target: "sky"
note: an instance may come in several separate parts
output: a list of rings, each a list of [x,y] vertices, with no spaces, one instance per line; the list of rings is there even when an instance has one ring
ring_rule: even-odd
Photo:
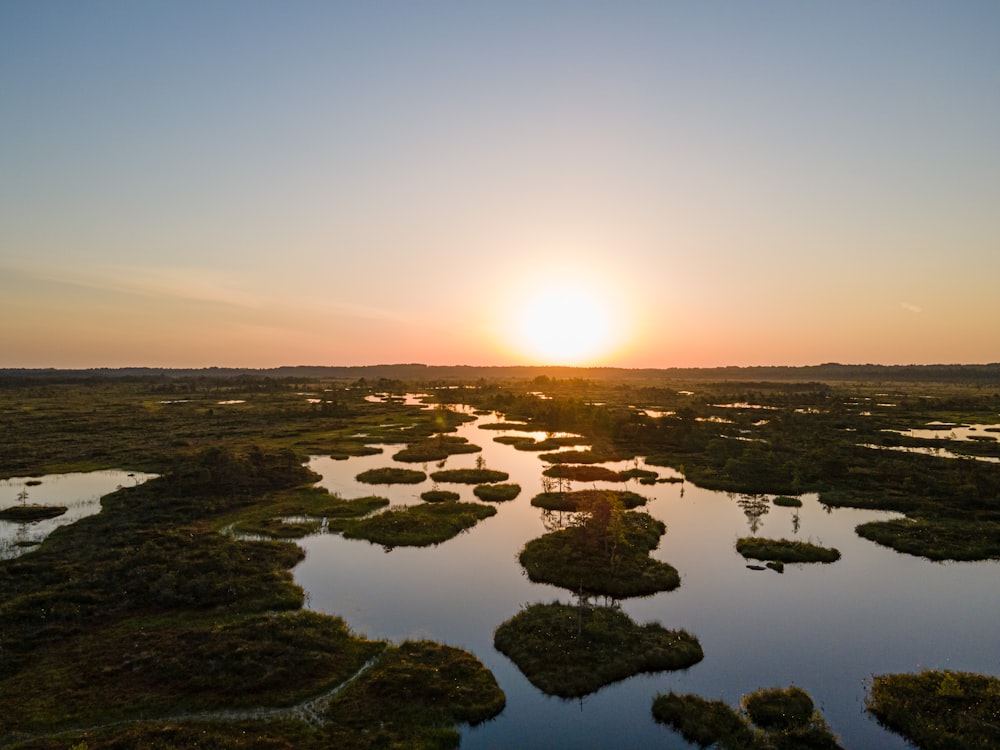
[[[317,2],[0,0],[0,367],[258,367],[418,362],[447,365],[565,364],[652,367],[751,365],[986,363],[1000,361],[1000,3],[990,0],[691,1]]]

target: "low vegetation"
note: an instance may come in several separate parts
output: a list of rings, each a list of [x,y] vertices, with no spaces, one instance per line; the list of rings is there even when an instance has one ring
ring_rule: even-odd
[[[655,623],[639,626],[617,608],[577,606],[554,603],[533,605],[499,626],[494,635],[494,646],[511,659],[532,683],[545,693],[566,698],[584,696],[610,683],[644,672],[684,669],[702,660],[703,652],[697,639],[684,631],[670,631]]]
[[[491,672],[468,652],[427,641],[407,641],[392,649],[346,690],[335,697],[325,715],[326,723],[322,735],[327,744],[321,747],[340,747],[361,750],[380,748],[458,748],[460,736],[453,728],[456,723],[477,724],[496,716],[505,707],[505,698]]]
[[[60,731],[60,748],[92,742],[98,747],[186,747],[214,740],[224,747],[330,747],[326,726],[315,728],[291,720],[291,707],[347,682],[387,646],[352,633],[340,618],[302,611],[303,591],[293,583],[289,569],[303,558],[301,549],[287,542],[241,540],[218,532],[246,513],[251,523],[288,510],[357,514],[385,502],[377,497],[348,502],[304,485],[316,478],[291,454],[252,447],[239,452],[215,448],[186,457],[160,477],[104,496],[102,512],[56,530],[32,553],[0,563],[0,633],[0,691],[7,707],[0,717],[0,744],[53,748],[49,734]],[[451,736],[450,746],[457,744],[448,717],[470,721],[485,702],[496,712],[504,699],[484,687],[483,666],[469,654],[456,651],[442,662],[429,647],[409,656],[414,671],[434,673],[455,657],[467,665],[449,673],[448,690],[439,691],[439,712],[429,725],[406,711],[406,700],[383,703],[383,711],[398,713],[397,731],[407,738],[406,722],[414,721],[413,737],[429,738],[425,746]],[[362,747],[368,736],[364,731],[353,737],[345,722],[336,728],[336,745]],[[274,717],[266,720],[235,719],[235,725],[212,720],[236,710]],[[246,745],[236,728],[252,727],[256,741]],[[477,696],[476,701],[458,700],[464,690]],[[111,726],[140,718],[150,724]]]
[[[741,713],[722,701],[707,700],[697,695],[661,694],[654,699],[652,710],[655,720],[679,731],[685,740],[702,747],[715,746],[729,750],[840,750],[840,746],[821,715],[814,710],[813,701],[806,692],[793,686],[788,688],[761,689],[743,698]]]
[[[603,481],[610,482],[622,482],[626,481],[619,472],[600,466],[565,464],[557,464],[546,469],[542,472],[544,476],[556,479],[562,479],[585,482]]]
[[[801,563],[810,562],[831,563],[840,559],[840,553],[837,549],[824,547],[805,542],[783,539],[772,539],[752,537],[740,538],[736,543],[736,549],[744,558],[785,563]]]
[[[983,520],[944,518],[929,519],[923,518],[905,518],[870,522],[856,526],[856,532],[862,537],[900,552],[925,557],[932,560],[954,560],[967,561],[1000,558],[1000,523]]]
[[[266,495],[250,507],[240,508],[231,514],[221,517],[217,526],[241,534],[257,535],[288,539],[301,537],[318,531],[325,523],[330,530],[340,530],[346,520],[362,517],[389,504],[389,500],[382,497],[370,496],[353,499],[343,499],[321,487],[300,486]]]
[[[583,450],[569,450],[552,453],[540,454],[539,458],[549,463],[556,464],[595,464],[618,460],[620,457],[613,452],[590,449]]]
[[[418,484],[426,480],[427,475],[424,471],[392,467],[382,467],[367,470],[358,474],[356,480],[363,483],[372,484]]]
[[[481,452],[482,448],[468,442],[465,438],[442,434],[435,437],[410,444],[404,449],[392,455],[395,460],[403,462],[420,463],[444,460],[451,455]]]
[[[887,728],[901,735],[923,750],[989,750],[1000,746],[1000,678],[964,672],[927,670],[917,674],[889,674],[874,676],[867,700],[867,709]]]
[[[435,502],[457,501],[460,499],[460,494],[456,492],[448,490],[428,490],[420,494],[421,499],[426,502],[437,503]]]
[[[664,524],[645,513],[627,511],[613,498],[601,495],[570,527],[548,533],[527,543],[517,557],[532,581],[552,584],[580,593],[620,598],[649,595],[661,591],[673,590],[681,584],[676,568],[650,557],[649,553],[658,546],[660,537],[667,531]]]
[[[473,492],[479,499],[490,502],[505,502],[515,499],[520,493],[521,489],[520,485],[513,483],[502,483],[498,484],[482,484],[475,487]]]
[[[0,520],[23,523],[39,521],[54,518],[63,515],[69,509],[65,506],[50,506],[26,504],[27,505],[10,506],[0,510]]]
[[[348,538],[364,539],[389,548],[400,546],[428,546],[441,543],[474,526],[481,520],[496,514],[495,507],[474,503],[464,503],[452,501],[408,506],[392,507],[378,514],[349,523],[344,528],[343,535]]]
[[[784,495],[780,495],[773,498],[772,502],[775,506],[784,507],[801,507],[803,503],[800,498]]]
[[[509,478],[509,473],[485,468],[468,468],[436,471],[431,474],[431,478],[437,482],[471,484],[477,484],[502,482]]]
[[[591,489],[566,492],[543,492],[532,498],[531,505],[549,510],[573,512],[585,511],[590,508],[593,503],[603,498],[618,502],[626,509],[633,509],[646,504],[648,498],[630,491],[606,490],[595,490]]]

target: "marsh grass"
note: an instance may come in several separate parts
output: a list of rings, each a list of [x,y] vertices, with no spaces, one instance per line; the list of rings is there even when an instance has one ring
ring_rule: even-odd
[[[442,470],[431,473],[431,477],[434,481],[439,482],[469,484],[478,484],[502,482],[510,477],[507,472],[483,468],[465,469]]]
[[[612,451],[590,449],[588,450],[570,450],[543,454],[539,456],[540,459],[549,463],[558,464],[596,464],[619,460],[620,457]]]
[[[512,446],[517,450],[531,452],[551,451],[562,447],[578,445],[583,442],[583,438],[577,437],[551,437],[536,441],[534,438],[522,436],[496,436],[493,441]]]
[[[457,748],[461,736],[452,728],[456,723],[477,724],[496,716],[505,707],[505,697],[492,674],[471,654],[455,648],[427,641],[408,641],[388,650],[378,662],[332,701],[324,717],[327,722],[322,732],[325,747],[338,747],[365,750],[379,748]]]
[[[705,699],[697,695],[661,694],[654,699],[652,710],[654,719],[675,729],[689,742],[705,747],[710,745],[729,750],[840,750],[840,746],[821,715],[813,709],[813,702],[806,692],[794,686],[786,689],[779,688],[761,689],[742,698],[743,713],[738,711],[721,701]]]
[[[784,507],[802,507],[802,502],[800,498],[784,495],[780,495],[773,498],[772,502],[775,506]]]
[[[448,490],[428,490],[420,494],[421,499],[427,502],[433,503],[451,501],[458,501],[460,498],[460,494],[456,492]]]
[[[370,496],[353,499],[343,499],[320,487],[296,487],[269,495],[254,505],[222,518],[219,527],[230,525],[234,532],[284,538],[298,538],[317,531],[325,520],[330,529],[339,530],[345,520],[362,517],[389,504],[389,500],[381,497]],[[305,517],[309,519],[292,523],[282,520],[291,517]]]
[[[611,482],[622,482],[626,481],[619,472],[600,466],[565,464],[557,464],[547,468],[542,472],[544,476],[552,478],[586,482],[604,481]]]
[[[963,672],[926,670],[918,674],[883,674],[873,678],[866,704],[867,708],[883,726],[901,735],[924,750],[991,750],[1000,746],[1000,677]]]
[[[544,492],[532,497],[531,505],[549,510],[559,511],[578,512],[585,510],[594,502],[602,498],[614,499],[621,503],[624,508],[631,509],[645,505],[648,498],[630,491],[589,489],[566,492]]]
[[[404,449],[394,454],[393,459],[401,462],[422,463],[427,462],[440,461],[452,455],[480,452],[483,448],[468,442],[465,438],[447,435],[438,435],[438,436],[410,444]]]
[[[500,484],[481,484],[475,487],[473,491],[476,496],[480,499],[489,502],[506,502],[514,499],[521,493],[521,488],[519,484],[511,483],[502,483]]]
[[[347,538],[363,539],[390,548],[401,546],[430,546],[446,541],[497,512],[494,507],[476,503],[464,503],[451,501],[410,506],[392,507],[376,515],[351,522],[345,525],[343,535]]]
[[[532,605],[499,626],[494,635],[494,646],[514,662],[529,681],[545,693],[566,698],[584,696],[606,685],[640,673],[684,669],[702,660],[703,652],[697,639],[684,631],[670,631],[655,623],[639,626],[617,608],[578,606],[553,603]]]
[[[0,520],[15,522],[32,522],[50,519],[60,516],[67,512],[68,508],[65,506],[56,506],[30,505],[12,506],[0,510]]]
[[[944,560],[968,561],[1000,558],[1000,523],[984,520],[905,518],[870,522],[856,526],[856,533],[862,537],[900,552],[939,561]]]
[[[366,470],[355,476],[357,481],[369,484],[418,484],[426,480],[427,474],[423,471],[393,467],[383,467]]]
[[[810,562],[831,563],[840,559],[840,551],[834,548],[828,548],[804,542],[782,539],[771,539],[752,537],[740,538],[736,543],[736,549],[744,558],[785,563],[799,563]]]
[[[681,584],[677,570],[668,564],[651,558],[648,553],[657,547],[666,526],[645,513],[630,511],[623,514],[612,538],[583,524],[548,533],[527,543],[519,554],[518,559],[532,581],[552,584],[576,592],[620,598],[646,595],[675,589]]]

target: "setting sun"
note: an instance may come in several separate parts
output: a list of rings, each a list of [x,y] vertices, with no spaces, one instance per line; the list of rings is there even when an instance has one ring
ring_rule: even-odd
[[[583,365],[595,364],[622,347],[626,334],[621,305],[614,300],[611,294],[597,285],[580,280],[565,280],[557,282],[548,281],[527,292],[520,297],[510,315],[509,346],[524,358],[538,364]]]

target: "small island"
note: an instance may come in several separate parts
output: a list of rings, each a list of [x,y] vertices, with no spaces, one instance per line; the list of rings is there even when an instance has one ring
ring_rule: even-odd
[[[767,750],[771,748],[795,748],[799,750],[841,750],[841,746],[814,705],[810,696],[802,689],[793,687],[760,689],[744,697],[741,702],[742,713],[722,701],[705,699],[697,695],[660,694],[654,699],[652,710],[654,719],[677,730],[689,742],[704,747],[713,745],[734,750]]]
[[[575,525],[549,533],[528,542],[519,554],[519,560],[532,581],[552,584],[580,593],[619,598],[648,595],[677,588],[681,582],[677,570],[666,563],[650,558],[649,553],[658,546],[660,537],[667,531],[663,523],[642,512],[624,510],[620,502],[601,495]]]
[[[640,673],[684,669],[702,660],[703,652],[697,639],[683,630],[671,631],[656,623],[639,626],[617,608],[554,603],[533,605],[499,626],[494,634],[494,646],[514,662],[531,683],[547,694],[568,698],[585,696],[606,685]]]
[[[824,547],[804,542],[782,539],[771,539],[751,537],[745,537],[738,540],[736,544],[736,549],[744,558],[783,563],[793,563],[810,562],[831,563],[840,559],[841,555],[838,549]]]
[[[68,508],[65,506],[57,506],[35,505],[24,505],[10,506],[0,510],[0,520],[23,523],[28,522],[35,522],[49,519],[57,517],[67,512]]]

